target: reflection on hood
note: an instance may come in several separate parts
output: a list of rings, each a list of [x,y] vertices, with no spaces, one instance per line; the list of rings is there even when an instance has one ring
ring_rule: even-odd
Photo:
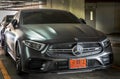
[[[92,28],[88,26],[83,24],[84,25],[76,24],[38,24],[36,25],[24,25],[23,28],[24,33],[26,34],[29,39],[33,40],[44,41],[51,40],[62,41],[62,40],[66,41],[64,40],[68,41],[72,41],[76,38],[78,38],[79,41],[83,39],[84,37],[84,39],[88,38],[93,39],[97,39],[104,36],[103,35],[101,32],[99,32]]]

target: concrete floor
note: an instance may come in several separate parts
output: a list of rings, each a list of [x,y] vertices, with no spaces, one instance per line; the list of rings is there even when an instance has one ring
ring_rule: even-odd
[[[36,73],[27,75],[27,74],[21,76],[16,74],[15,66],[13,61],[12,61],[10,57],[5,57],[7,56],[2,55],[0,58],[5,66],[8,73],[11,78],[12,79],[35,79],[33,78],[38,79],[120,79],[120,68],[115,66],[114,68],[114,66],[108,69],[104,70],[99,70],[91,72],[83,73],[66,74],[62,74],[50,73]],[[4,79],[3,76],[1,74],[0,72],[0,76],[1,76],[3,77],[0,77],[0,79]]]
[[[112,67],[108,69],[104,70],[92,71],[94,72],[80,73],[68,74],[64,74],[48,73],[36,73],[27,75],[27,74],[21,76],[16,74],[15,66],[13,61],[10,57],[6,57],[4,54],[4,50],[0,49],[0,60],[2,60],[3,65],[4,63],[4,67],[5,67],[8,74],[7,74],[8,76],[9,74],[10,78],[7,78],[3,77],[7,75],[6,74],[3,74],[2,69],[0,69],[1,70],[0,73],[0,79],[120,79],[120,50],[119,39],[115,40],[116,38],[117,37],[113,37],[109,36],[110,40],[112,41],[112,45],[114,57],[114,62]]]

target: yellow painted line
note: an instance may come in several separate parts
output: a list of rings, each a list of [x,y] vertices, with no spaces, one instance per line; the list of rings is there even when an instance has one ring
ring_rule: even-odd
[[[11,79],[11,78],[8,73],[2,61],[0,59],[0,69],[4,78],[5,79]]]

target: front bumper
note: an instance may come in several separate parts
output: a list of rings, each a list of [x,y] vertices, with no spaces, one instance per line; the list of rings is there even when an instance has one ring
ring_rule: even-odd
[[[25,63],[25,65],[23,71],[29,72],[33,71],[31,72],[50,72],[65,73],[69,73],[73,72],[71,73],[78,72],[87,72],[99,69],[104,69],[108,67],[112,64],[113,59],[113,55],[112,52],[104,52],[93,56],[83,57],[84,58],[87,60],[86,68],[70,69],[69,66],[69,60],[71,59],[59,59],[47,57],[48,58],[29,58]],[[73,58],[76,59],[82,59],[80,58]]]

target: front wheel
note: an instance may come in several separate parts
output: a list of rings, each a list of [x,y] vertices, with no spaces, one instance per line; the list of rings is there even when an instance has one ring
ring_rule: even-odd
[[[4,47],[5,45],[5,37],[3,33],[1,33],[1,47]]]
[[[16,69],[18,74],[22,74],[22,68],[21,63],[20,50],[19,46],[17,44],[16,53]]]
[[[29,74],[23,71],[22,70],[21,58],[20,51],[20,47],[21,46],[17,45],[16,50],[16,70],[18,75],[20,75],[27,74],[25,75]]]

